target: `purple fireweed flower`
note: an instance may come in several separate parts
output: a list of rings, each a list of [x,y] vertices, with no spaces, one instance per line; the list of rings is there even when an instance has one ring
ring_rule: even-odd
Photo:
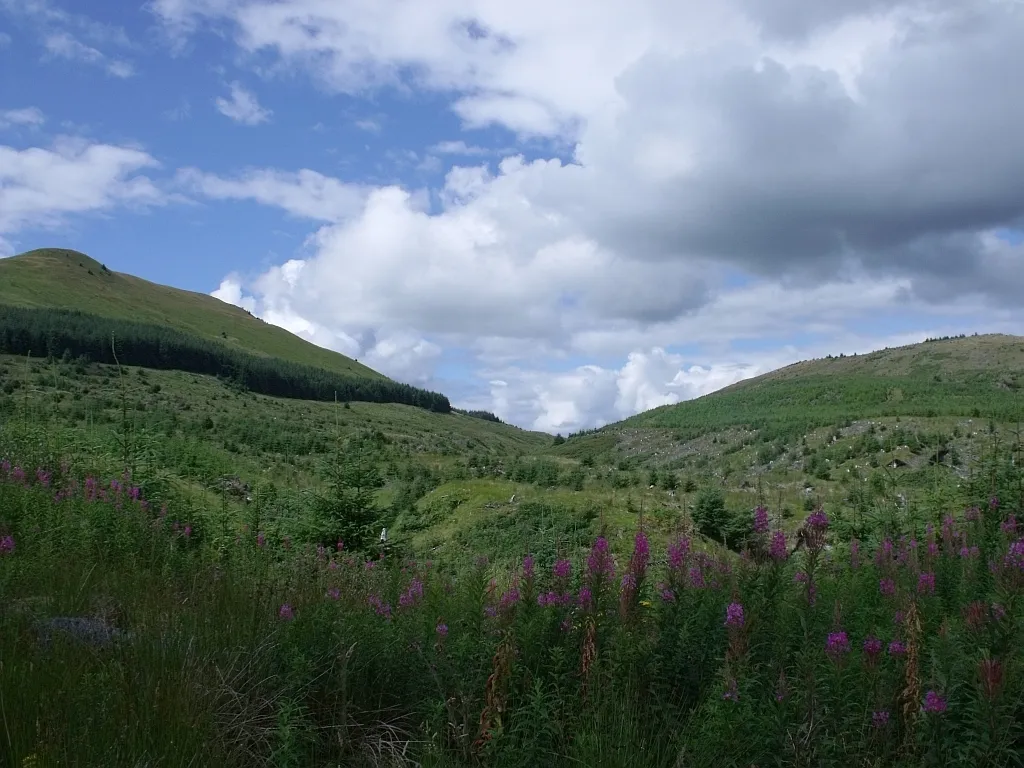
[[[1015,515],[1011,514],[1007,519],[1000,524],[1001,529],[1004,534],[1008,536],[1012,536],[1016,534],[1017,526],[1017,521]]]
[[[613,578],[615,570],[614,563],[610,553],[607,540],[603,537],[598,537],[592,547],[587,563],[588,576],[595,581],[600,581],[606,578],[609,579]]]
[[[659,594],[662,601],[668,603],[672,603],[676,601],[676,597],[674,591],[667,587],[663,587],[663,588],[659,590]]]
[[[895,594],[896,588],[895,582],[889,578],[884,578],[879,581],[879,590],[882,595],[890,596]]]
[[[631,592],[637,588],[636,579],[632,573],[627,572],[627,573],[623,575],[620,581],[620,587],[623,592]]]
[[[976,506],[970,508],[965,511],[965,520],[972,522],[980,520],[980,509]]]
[[[15,549],[15,541],[12,535],[8,534],[0,538],[0,555],[14,554]]]
[[[850,645],[847,633],[843,631],[829,633],[826,644],[826,653],[835,660],[837,660],[850,651]]]
[[[567,559],[558,559],[553,566],[553,574],[556,579],[563,580],[569,579],[571,574],[571,561]]]
[[[994,510],[998,508],[1000,504],[999,498],[996,496],[992,496],[989,501],[989,508]]]
[[[192,529],[191,524],[187,523],[183,530],[183,535],[186,539],[191,537]]]
[[[821,507],[819,507],[809,515],[806,521],[809,528],[817,530],[823,530],[827,529],[829,522],[827,515]]]
[[[646,535],[643,531],[638,531],[635,536],[634,541],[634,547],[629,566],[630,571],[638,581],[642,579],[648,565],[650,553],[648,539]]]
[[[776,561],[782,561],[788,559],[788,549],[785,532],[781,530],[776,530],[772,536],[769,552],[769,556]]]
[[[586,610],[587,610],[592,606],[593,600],[593,596],[591,590],[588,586],[585,585],[580,588],[577,599],[579,606]]]
[[[1024,571],[1024,537],[1010,544],[1007,555],[1004,558],[1004,568],[1011,570],[1017,570]]]
[[[935,590],[935,574],[930,572],[923,572],[919,574],[917,589],[919,594],[934,594]]]
[[[923,710],[928,713],[938,714],[946,711],[947,707],[947,701],[939,694],[933,690],[929,690],[926,694],[924,698]]]
[[[688,578],[690,586],[695,589],[702,589],[706,587],[706,583],[700,566],[695,565],[690,568],[688,572]]]
[[[368,602],[378,615],[383,616],[386,620],[390,620],[391,616],[391,608],[390,604],[383,601],[379,595],[375,594],[371,594],[368,598]]]
[[[44,487],[49,487],[51,479],[51,474],[42,468],[38,468],[36,471],[37,482]]]
[[[767,509],[760,505],[754,509],[754,533],[758,534],[767,533],[769,526],[769,517]]]
[[[528,580],[533,579],[535,574],[535,562],[532,555],[527,555],[523,560],[522,571],[523,569],[523,577]]]
[[[15,466],[12,471],[11,476],[15,483],[24,483],[25,479],[25,473],[23,469],[19,466]]]
[[[294,618],[294,612],[292,607],[287,603],[285,603],[280,606],[279,613],[279,617],[284,620],[289,621]]]
[[[265,547],[266,543],[266,538],[264,532],[259,532],[256,538],[257,546],[261,548]]]
[[[438,623],[436,626],[435,631],[438,636],[442,639],[448,636],[448,626],[444,623]]]
[[[683,537],[668,547],[668,565],[670,570],[674,572],[681,571],[684,567],[688,558],[691,544],[688,538]]]
[[[829,523],[827,515],[820,506],[807,517],[805,525],[805,538],[809,551],[813,553],[819,552],[825,544],[825,536]]]
[[[418,600],[422,598],[424,593],[424,586],[422,581],[418,578],[413,578],[405,591],[400,597],[399,602],[400,607],[407,608],[416,604]]]
[[[877,728],[882,728],[888,724],[890,715],[888,711],[884,710],[877,711],[874,711],[872,717],[872,725]]]
[[[521,596],[519,590],[514,586],[502,594],[499,600],[499,607],[501,610],[506,611],[510,609],[520,601]]]
[[[734,602],[727,606],[726,615],[725,626],[733,628],[741,628],[744,624],[744,610],[742,604]]]
[[[340,599],[340,590],[337,588],[333,588],[328,591],[328,595],[331,599],[336,600]]]
[[[888,653],[892,656],[903,656],[906,652],[906,646],[900,640],[892,640],[888,647]]]
[[[863,650],[868,659],[873,662],[881,652],[883,648],[883,641],[873,636],[870,636],[863,641]]]
[[[850,541],[850,548],[851,568],[855,569],[859,568],[860,562],[859,551],[860,543],[858,539],[855,538]]]

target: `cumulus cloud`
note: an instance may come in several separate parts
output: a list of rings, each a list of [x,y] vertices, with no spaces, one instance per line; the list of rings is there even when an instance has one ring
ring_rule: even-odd
[[[162,203],[167,198],[141,170],[160,167],[157,159],[137,148],[98,143],[63,137],[50,148],[34,147],[22,150],[0,144],[0,237],[10,237],[27,227],[53,227],[61,225],[68,214],[103,212],[119,206],[144,207]]]
[[[272,115],[272,111],[261,106],[254,94],[235,81],[230,84],[230,97],[216,97],[215,102],[217,110],[222,114],[236,122],[246,125],[256,125],[268,121]]]
[[[308,0],[155,0],[153,10],[183,35],[209,22],[227,30],[242,51],[273,57],[333,91],[356,95],[388,84],[442,93],[467,128],[498,125],[520,135],[573,143],[572,162],[507,156],[497,167],[454,165],[427,207],[421,196],[399,187],[358,190],[344,217],[328,217],[315,193],[309,206],[271,193],[205,192],[210,197],[248,197],[309,218],[320,226],[288,269],[273,269],[243,287],[261,311],[298,319],[365,352],[364,340],[397,334],[472,349],[486,367],[497,349],[511,361],[496,370],[485,396],[496,407],[544,428],[593,423],[687,396],[762,368],[747,355],[716,353],[716,364],[700,367],[667,351],[680,343],[713,345],[786,333],[841,335],[845,324],[914,311],[919,325],[976,311],[1016,312],[1024,282],[1024,251],[994,233],[1024,227],[1024,108],[1011,73],[1024,70],[1024,4],[986,0],[840,0],[811,6],[791,0],[563,2],[481,0],[471,13],[453,0],[417,3]],[[617,355],[625,363],[584,366],[556,374],[528,362],[537,356]],[[468,144],[452,141],[432,148],[432,157],[484,158]],[[336,179],[313,187],[349,189],[351,183]]]

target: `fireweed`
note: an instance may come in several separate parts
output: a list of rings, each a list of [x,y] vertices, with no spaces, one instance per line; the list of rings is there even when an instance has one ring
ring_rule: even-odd
[[[589,553],[562,555],[545,569],[529,555],[510,571],[481,561],[480,570],[428,568],[405,556],[383,558],[295,541],[286,549],[284,532],[266,520],[228,531],[223,541],[209,542],[209,518],[182,514],[173,501],[147,500],[135,479],[71,478],[67,470],[25,471],[17,461],[0,462],[0,582],[6,601],[62,592],[61,567],[88,589],[100,589],[84,576],[94,569],[119,573],[127,584],[149,567],[153,586],[135,597],[126,592],[128,628],[162,654],[126,653],[111,660],[138,681],[125,711],[154,712],[199,740],[194,764],[226,743],[254,744],[251,764],[270,763],[274,750],[264,723],[296,718],[311,745],[298,764],[354,764],[338,733],[350,740],[372,729],[384,710],[400,714],[392,734],[408,729],[402,747],[419,761],[458,765],[484,760],[471,747],[479,722],[498,723],[486,738],[489,763],[627,762],[642,752],[651,765],[672,765],[681,749],[729,764],[765,764],[792,759],[788,738],[812,717],[819,730],[809,762],[833,764],[887,760],[895,736],[932,722],[974,764],[1001,764],[1009,752],[982,737],[972,713],[983,703],[997,733],[1022,738],[1010,703],[1023,695],[1015,647],[1002,639],[1019,637],[1024,546],[1008,503],[980,506],[980,521],[956,521],[875,543],[868,535],[851,547],[850,560],[820,561],[830,523],[821,509],[807,519],[802,546],[789,558],[783,531],[763,529],[769,558],[735,567],[730,555],[708,555],[700,539],[680,538],[654,550],[646,532],[637,531],[620,555],[630,559],[618,579],[609,539],[596,538]],[[18,647],[0,672],[0,692],[31,715],[12,719],[11,748],[0,738],[0,761],[17,765],[52,741],[67,755],[73,736],[56,703],[90,691],[52,657],[63,688],[43,677],[32,645],[22,645],[23,627],[3,605],[0,619],[0,650]],[[607,751],[609,729],[576,714],[604,707],[638,735],[610,757],[578,752],[589,739]],[[211,680],[231,684],[220,693],[188,701],[198,712],[158,706],[172,690],[208,691]],[[166,623],[186,629],[203,664],[181,663],[166,635]],[[107,551],[77,546],[82,538],[97,542],[126,541],[140,549],[131,560],[110,560]],[[283,708],[242,713],[256,724],[253,736],[220,730],[245,719],[235,709],[251,700]],[[123,746],[134,765],[183,748],[179,734],[147,755]],[[111,701],[126,694],[106,672],[87,677]],[[912,659],[921,682],[911,700],[899,699]],[[911,738],[902,746],[909,764],[919,764],[924,747]],[[980,547],[992,563],[961,559],[962,548]],[[638,609],[646,585],[655,585],[658,598]],[[49,593],[45,581],[22,582],[37,572],[53,579]],[[976,566],[994,569],[986,582],[976,580]],[[770,603],[763,597],[769,578],[778,585]],[[588,674],[585,711],[579,672]],[[679,722],[708,723],[709,727],[678,729]],[[61,525],[42,526],[40,509]],[[481,604],[494,611],[493,620],[481,615]]]

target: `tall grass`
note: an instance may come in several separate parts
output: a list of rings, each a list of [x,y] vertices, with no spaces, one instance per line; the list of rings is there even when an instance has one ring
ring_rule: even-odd
[[[442,766],[951,765],[1019,765],[1024,752],[1022,658],[1024,540],[1016,506],[1002,500],[1016,476],[1006,469],[994,496],[955,516],[934,509],[923,529],[897,531],[878,541],[840,542],[820,509],[809,517],[797,548],[759,510],[752,523],[756,539],[743,557],[701,551],[698,542],[680,537],[663,552],[651,552],[644,530],[637,530],[631,556],[617,561],[599,536],[586,557],[541,565],[527,555],[512,572],[496,572],[484,559],[458,566],[347,552],[344,546],[302,547],[266,536],[257,517],[229,526],[215,510],[184,513],[153,500],[128,476],[102,479],[11,455],[0,463],[0,765],[169,766]],[[52,628],[49,619],[84,616],[125,633],[108,643]]]

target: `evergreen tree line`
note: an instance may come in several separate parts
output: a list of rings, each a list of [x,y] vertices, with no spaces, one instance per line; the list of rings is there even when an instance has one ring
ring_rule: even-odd
[[[452,410],[448,399],[443,395],[385,379],[351,377],[314,367],[232,349],[221,343],[165,327],[97,316],[74,311],[0,306],[0,353],[16,355],[30,354],[55,358],[82,358],[95,363],[129,365],[218,376],[245,390],[265,395],[298,399],[328,401],[333,400],[407,404],[447,414]]]
[[[451,409],[456,413],[470,417],[503,424],[504,422],[497,416],[491,412],[483,410],[466,410],[455,408]]]

